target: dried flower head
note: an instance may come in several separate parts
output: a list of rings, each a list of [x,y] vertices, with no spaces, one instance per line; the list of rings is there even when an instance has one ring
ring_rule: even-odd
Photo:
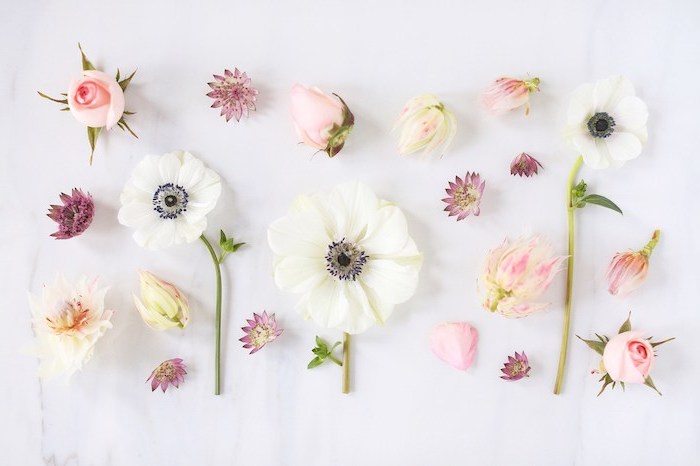
[[[157,368],[153,370],[146,382],[151,381],[151,387],[153,392],[160,386],[164,393],[170,384],[179,389],[179,384],[184,383],[184,376],[186,373],[186,368],[181,358],[174,358],[162,362]]]
[[[445,189],[448,197],[441,200],[448,204],[443,211],[449,212],[449,216],[457,216],[457,221],[462,220],[471,214],[477,217],[480,213],[480,203],[486,181],[482,181],[479,174],[467,172],[463,181],[459,176],[455,177],[455,182],[449,182],[449,187]]]
[[[244,343],[243,348],[252,349],[249,354],[253,354],[263,348],[268,343],[276,339],[284,330],[277,327],[276,319],[274,313],[270,315],[265,311],[261,314],[253,313],[253,319],[247,319],[248,326],[241,328],[247,334],[238,340]]]
[[[225,116],[227,122],[234,116],[237,122],[244,116],[249,117],[249,110],[256,110],[255,103],[258,90],[251,86],[251,80],[246,73],[241,73],[236,67],[233,73],[229,70],[225,69],[224,76],[214,75],[215,81],[208,84],[213,90],[205,95],[216,100],[210,107],[215,108],[221,107],[221,116]]]
[[[535,174],[538,174],[538,167],[543,168],[541,163],[533,157],[524,152],[514,158],[510,166],[510,171],[511,175],[516,175],[529,177]]]
[[[524,351],[520,355],[517,351],[514,356],[508,356],[508,361],[504,365],[501,371],[504,375],[499,378],[509,381],[516,381],[525,377],[529,377],[530,367],[527,356]]]
[[[80,235],[89,227],[93,220],[94,216],[94,203],[90,194],[83,191],[77,188],[73,188],[71,195],[61,193],[60,199],[64,205],[51,205],[47,216],[53,220],[58,224],[58,231],[50,235],[57,239],[68,239]]]

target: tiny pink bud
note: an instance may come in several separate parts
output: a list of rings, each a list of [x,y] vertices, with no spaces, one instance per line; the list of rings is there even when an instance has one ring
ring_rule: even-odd
[[[531,93],[539,90],[538,86],[541,81],[536,77],[530,80],[520,80],[512,78],[503,77],[498,79],[487,89],[481,95],[481,100],[486,111],[494,115],[502,114],[525,105],[525,114],[529,114],[529,98]]]

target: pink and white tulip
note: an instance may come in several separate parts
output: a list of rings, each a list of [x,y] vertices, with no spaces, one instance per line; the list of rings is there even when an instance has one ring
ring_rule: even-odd
[[[466,370],[471,366],[476,353],[478,338],[478,333],[476,329],[471,326],[466,322],[454,322],[440,324],[434,328],[430,336],[430,344],[432,352],[440,359],[455,368],[461,370]]]
[[[449,148],[456,133],[456,121],[453,114],[433,95],[425,94],[413,98],[407,102],[401,111],[395,129],[401,129],[398,145],[398,150],[401,155],[407,155],[422,150],[427,153],[439,148],[442,155]]]
[[[550,245],[537,236],[522,238],[512,242],[507,239],[497,248],[489,252],[477,284],[482,294],[482,306],[492,312],[497,312],[508,318],[519,318],[547,308],[550,304],[537,301],[549,287],[557,273],[561,270],[567,256],[554,256]]]
[[[538,85],[541,81],[536,77],[529,80],[522,80],[505,77],[500,77],[492,85],[481,94],[481,101],[486,111],[494,115],[502,114],[520,107],[525,106],[525,115],[529,114],[530,107],[529,100],[531,92],[539,91]]]
[[[643,249],[636,252],[631,251],[622,253],[617,253],[610,262],[606,276],[608,281],[608,291],[613,295],[624,296],[630,293],[642,285],[648,276],[649,264],[649,259],[660,237],[660,231],[656,230],[653,234],[652,238]]]

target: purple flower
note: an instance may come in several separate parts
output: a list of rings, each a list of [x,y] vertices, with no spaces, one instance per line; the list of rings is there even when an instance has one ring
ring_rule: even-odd
[[[250,110],[255,110],[255,103],[258,90],[250,86],[251,80],[246,73],[241,73],[236,67],[233,74],[229,69],[225,70],[224,76],[214,75],[215,82],[207,83],[213,90],[205,95],[216,100],[211,107],[216,108],[222,107],[220,116],[225,116],[227,122],[234,116],[238,122],[244,116],[248,117]]]
[[[185,366],[182,359],[178,358],[163,361],[150,375],[146,382],[151,381],[151,387],[154,392],[159,385],[164,393],[168,386],[172,385],[179,389],[179,384],[184,383],[184,376],[186,373]]]
[[[479,207],[485,184],[477,173],[467,173],[463,181],[460,177],[455,177],[455,182],[449,182],[449,187],[445,189],[448,197],[441,200],[449,205],[443,210],[449,212],[449,216],[458,216],[457,221],[462,220],[471,214],[477,217],[480,213],[480,207]]]
[[[508,361],[504,364],[504,368],[500,370],[505,374],[499,378],[509,381],[516,381],[529,376],[530,367],[527,357],[523,351],[521,354],[515,351],[515,357],[508,356]]]
[[[91,195],[77,188],[73,188],[71,195],[61,193],[60,199],[64,205],[51,205],[47,216],[53,220],[58,224],[58,231],[50,235],[58,239],[68,239],[82,234],[90,225],[94,216],[94,204]]]
[[[278,329],[274,313],[270,315],[265,311],[261,315],[254,313],[252,319],[247,319],[248,326],[241,328],[247,334],[238,340],[244,343],[243,348],[252,349],[249,354],[252,354],[258,351],[268,343],[276,339],[282,333],[283,329]]]
[[[514,158],[510,166],[510,173],[515,176],[516,175],[529,177],[535,174],[538,174],[538,167],[543,168],[542,164],[533,157],[524,152]]]

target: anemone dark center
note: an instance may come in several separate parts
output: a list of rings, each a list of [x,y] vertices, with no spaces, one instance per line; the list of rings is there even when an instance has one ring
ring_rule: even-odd
[[[172,207],[177,204],[177,197],[173,195],[169,195],[164,198],[164,202],[167,207]]]
[[[340,241],[329,244],[327,253],[325,257],[326,261],[326,269],[330,275],[340,280],[356,280],[358,276],[362,273],[363,268],[369,257],[353,243],[347,242],[344,238]]]
[[[588,120],[587,125],[589,132],[593,137],[600,138],[605,138],[614,133],[615,121],[607,112],[597,112]]]
[[[182,186],[171,183],[166,183],[159,186],[155,192],[152,200],[154,209],[162,219],[175,219],[183,212],[187,211],[188,197],[188,193]]]

